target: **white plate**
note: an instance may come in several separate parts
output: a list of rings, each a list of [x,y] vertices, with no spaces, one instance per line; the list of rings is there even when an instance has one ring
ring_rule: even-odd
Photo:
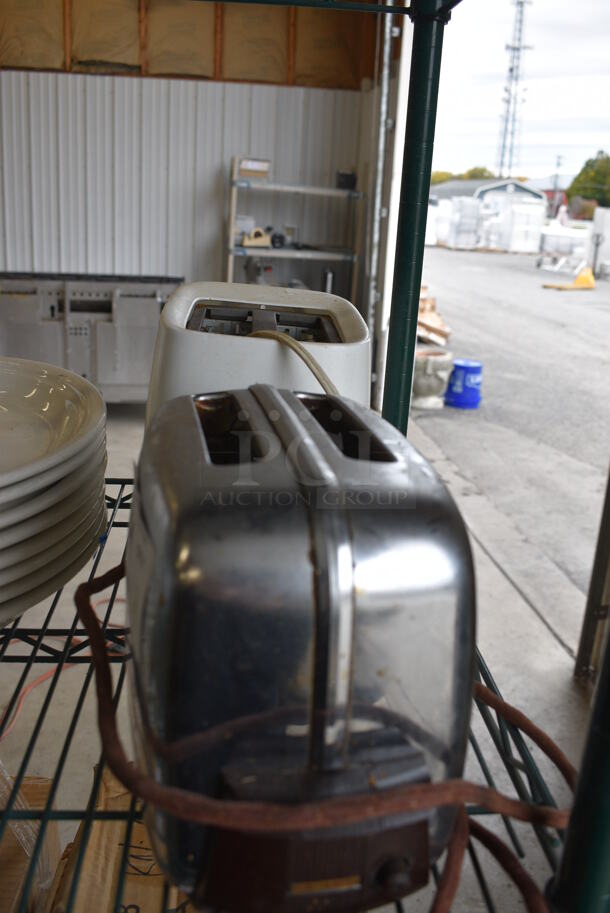
[[[0,510],[23,502],[37,492],[46,488],[63,478],[95,456],[98,451],[106,448],[105,427],[99,432],[95,439],[76,453],[73,457],[45,471],[19,482],[0,488]]]
[[[61,572],[50,578],[43,584],[0,605],[0,626],[7,625],[27,609],[35,605],[62,587],[78,573],[98,547],[98,539],[94,538],[87,549],[72,563]],[[100,536],[105,526],[100,525]]]
[[[3,604],[45,583],[50,577],[54,577],[76,561],[94,542],[99,542],[100,531],[105,528],[106,516],[100,513],[95,520],[76,543],[70,548],[47,564],[5,585],[0,588],[0,611]]]
[[[29,538],[56,524],[72,513],[84,503],[93,504],[99,497],[101,502],[100,490],[104,475],[102,467],[91,479],[88,485],[81,487],[58,503],[35,516],[0,531],[0,550],[16,544]]]
[[[48,488],[28,498],[16,505],[9,505],[4,509],[0,509],[0,531],[24,521],[41,513],[64,500],[78,489],[88,485],[91,477],[105,471],[106,461],[106,454],[105,449],[91,460]]]
[[[56,543],[69,535],[73,535],[80,524],[86,521],[90,521],[97,512],[102,502],[103,488],[103,483],[100,482],[100,488],[93,498],[88,498],[73,512],[58,523],[31,537],[6,548],[0,550],[0,569],[10,568],[14,565],[51,547]]]
[[[0,451],[0,488],[42,472],[68,459],[90,442],[105,424],[105,406],[101,395],[93,385],[78,375],[55,366],[29,360],[0,357],[0,437],[2,444]]]
[[[84,518],[68,535],[61,538],[50,546],[27,558],[0,570],[0,602],[2,599],[3,587],[38,570],[56,559],[61,559],[64,554],[71,553],[75,554],[80,542],[85,540],[92,531],[98,526],[102,513],[106,516],[106,507],[96,504],[94,508],[88,512]]]

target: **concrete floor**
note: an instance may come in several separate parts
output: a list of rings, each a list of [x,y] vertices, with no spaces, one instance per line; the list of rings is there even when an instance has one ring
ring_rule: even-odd
[[[556,739],[574,762],[578,762],[587,720],[588,698],[572,682],[573,659],[599,513],[607,458],[608,400],[603,398],[602,379],[608,376],[608,355],[603,345],[610,337],[610,284],[594,292],[563,296],[540,290],[542,278],[528,258],[460,253],[435,249],[426,252],[425,277],[442,313],[453,328],[451,347],[455,355],[478,357],[484,362],[484,404],[478,412],[419,413],[410,424],[409,438],[435,466],[452,491],[471,531],[476,566],[478,595],[478,643],[506,699],[521,706]],[[89,687],[56,798],[56,807],[78,808],[87,798],[99,752],[93,690]],[[85,672],[79,667],[61,676],[28,769],[29,774],[52,776]],[[109,406],[108,432],[109,476],[131,476],[143,433],[143,406]],[[18,725],[0,747],[0,758],[11,773],[16,770],[48,688],[38,687],[26,701]],[[521,908],[506,877],[481,853],[499,912]],[[476,913],[485,909],[468,860],[454,913]],[[517,826],[527,852],[526,866],[540,885],[545,883],[550,871],[529,828]],[[509,789],[507,777],[491,743],[482,736],[484,751],[500,788]],[[568,804],[569,796],[558,776],[542,759],[540,766],[559,804]],[[119,559],[125,536],[120,531],[112,538],[100,569],[105,570]],[[18,667],[1,663],[0,693],[9,695]],[[407,912],[428,910],[431,888],[404,902]],[[72,621],[72,584],[62,598],[55,621]],[[49,605],[28,611],[28,623],[35,625]],[[129,725],[122,700],[120,726],[128,740]],[[72,838],[75,826],[65,823],[60,830],[64,842]],[[470,757],[467,773],[481,781],[480,772]],[[121,620],[124,606],[119,605],[113,618]]]

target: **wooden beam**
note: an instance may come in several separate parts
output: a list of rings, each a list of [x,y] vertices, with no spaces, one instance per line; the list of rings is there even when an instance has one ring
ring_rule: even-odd
[[[296,11],[295,7],[289,7],[289,20],[288,43],[288,85],[294,85],[295,77],[295,45],[296,23]]]
[[[146,76],[147,72],[147,0],[140,0],[139,5],[139,50],[141,74]]]
[[[221,2],[215,2],[215,20],[214,24],[215,30],[214,61],[214,80],[220,80],[222,73],[222,48],[223,26],[223,11]]]
[[[63,0],[63,32],[64,54],[64,70],[69,72],[71,68],[71,0]]]

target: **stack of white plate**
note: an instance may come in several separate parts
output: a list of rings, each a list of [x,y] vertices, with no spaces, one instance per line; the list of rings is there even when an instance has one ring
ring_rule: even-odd
[[[95,550],[105,529],[104,474],[106,464],[105,407],[102,397],[93,385],[79,376],[58,367],[22,359],[0,358],[0,625],[5,624],[62,586],[78,572]]]

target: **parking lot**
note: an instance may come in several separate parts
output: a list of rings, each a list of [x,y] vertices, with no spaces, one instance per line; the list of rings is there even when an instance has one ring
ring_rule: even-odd
[[[477,497],[487,500],[494,522],[480,510],[479,522],[485,545],[571,653],[576,647],[610,458],[610,393],[607,380],[610,373],[610,282],[599,282],[593,291],[559,291],[542,288],[543,283],[566,279],[535,268],[535,257],[426,248],[423,277],[453,333],[448,344],[455,357],[470,357],[483,362],[483,403],[476,412],[446,408],[438,412],[416,412],[416,427],[440,450],[436,457],[451,462],[459,484],[473,505]]]

